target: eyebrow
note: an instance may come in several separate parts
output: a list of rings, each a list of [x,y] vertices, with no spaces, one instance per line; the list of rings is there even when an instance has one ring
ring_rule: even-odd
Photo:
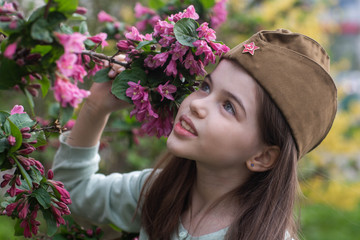
[[[243,103],[241,99],[236,96],[232,93],[226,90],[223,90],[223,91],[227,97],[228,97],[234,100],[243,110],[245,114],[245,118],[246,116],[246,111]],[[210,74],[208,74],[204,77],[208,79],[209,79],[210,82],[213,86],[213,81]]]

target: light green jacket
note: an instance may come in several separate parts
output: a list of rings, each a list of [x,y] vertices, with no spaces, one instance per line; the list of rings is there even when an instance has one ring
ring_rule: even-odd
[[[65,143],[67,135],[67,133],[60,135],[61,145],[57,152],[53,163],[54,179],[63,182],[71,197],[72,203],[69,207],[73,214],[89,220],[94,223],[99,224],[113,224],[127,232],[140,232],[139,240],[147,240],[148,238],[145,232],[141,227],[139,214],[133,219],[140,194],[142,186],[152,170],[148,169],[141,171],[137,171],[124,174],[114,173],[106,176],[102,174],[97,173],[100,160],[98,149],[99,145],[87,148],[79,147],[73,147]],[[198,237],[192,237],[179,221],[179,231],[173,235],[172,240],[223,240],[226,233],[227,228],[221,230],[216,232]]]

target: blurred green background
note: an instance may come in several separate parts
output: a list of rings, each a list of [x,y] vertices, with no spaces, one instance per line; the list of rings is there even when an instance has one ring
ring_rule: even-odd
[[[299,202],[300,213],[301,239],[312,240],[360,240],[360,100],[360,0],[228,0],[228,21],[217,30],[218,39],[232,47],[246,39],[258,30],[284,28],[310,36],[325,46],[332,60],[331,72],[338,87],[339,111],[329,135],[321,145],[300,161],[299,168],[300,184],[303,195]],[[105,173],[116,171],[122,172],[151,166],[158,157],[164,152],[166,139],[146,138],[134,139],[127,126],[134,121],[127,117],[128,113],[123,111],[113,114],[102,141],[101,154],[103,159],[101,167],[101,171]],[[90,34],[98,33],[101,29],[96,16],[100,10],[104,10],[122,21],[130,24],[136,22],[133,9],[136,1],[90,0],[81,0],[79,6],[85,6],[89,10],[87,14]],[[22,96],[11,91],[2,91],[0,94],[1,110],[10,110],[14,104],[23,104],[27,109],[27,102]],[[56,136],[52,136],[47,149],[36,157],[49,168],[58,143]],[[47,96],[44,100],[40,97],[35,99],[36,106],[35,111],[37,115],[47,118],[51,109],[52,96]],[[13,222],[9,218],[0,216],[0,239],[22,239],[13,237]],[[27,14],[44,3],[43,1],[19,0],[20,5]],[[110,54],[115,51],[110,47],[106,50]],[[147,1],[141,0],[142,5],[147,6]]]

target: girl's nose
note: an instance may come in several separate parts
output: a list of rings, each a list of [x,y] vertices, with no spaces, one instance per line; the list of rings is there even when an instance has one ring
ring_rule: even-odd
[[[201,118],[205,118],[207,114],[207,109],[206,100],[203,98],[199,98],[201,99],[195,99],[190,102],[190,110],[196,117]]]

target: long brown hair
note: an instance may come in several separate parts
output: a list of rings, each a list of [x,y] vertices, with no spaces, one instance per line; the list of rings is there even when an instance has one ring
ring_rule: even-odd
[[[294,238],[296,238],[296,230],[293,211],[298,186],[297,175],[297,150],[289,127],[281,113],[266,92],[260,86],[257,91],[259,100],[259,124],[264,142],[269,145],[275,145],[280,147],[280,154],[272,169],[265,172],[254,172],[245,183],[227,194],[223,198],[230,197],[237,200],[239,204],[239,211],[236,218],[228,230],[225,239],[230,240],[284,240],[286,231]],[[142,204],[142,225],[147,233],[150,240],[169,240],[173,234],[177,232],[181,215],[189,206],[190,193],[196,177],[196,163],[192,160],[178,158],[169,154],[159,162],[145,184],[141,196]],[[156,170],[162,168],[161,172]]]

